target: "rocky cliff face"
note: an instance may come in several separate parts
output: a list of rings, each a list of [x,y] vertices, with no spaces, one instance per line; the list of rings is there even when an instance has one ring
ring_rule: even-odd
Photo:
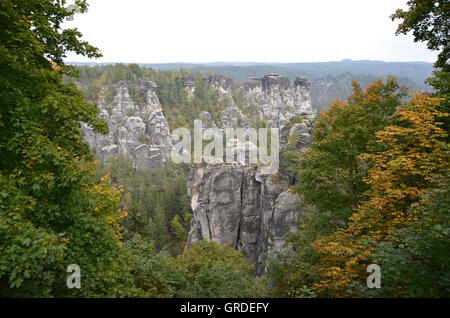
[[[254,109],[251,118],[247,118],[234,102],[231,91],[233,84],[232,80],[221,75],[216,74],[208,76],[204,76],[202,80],[214,88],[218,89],[221,98],[229,100],[229,106],[222,111],[222,117],[221,128],[235,127],[240,122],[242,126],[251,119],[262,119],[270,123],[272,127],[281,128],[291,119],[298,114],[308,119],[313,119],[314,113],[311,104],[310,89],[311,85],[305,77],[297,77],[291,86],[289,78],[285,76],[277,74],[269,74],[262,77],[254,77],[250,78],[242,85],[238,88],[242,91],[245,102],[244,108],[250,107]],[[183,77],[183,86],[187,92],[189,97],[193,97],[196,87],[194,77],[189,75]]]
[[[262,175],[257,166],[234,162],[219,164],[197,164],[192,167],[188,184],[188,192],[191,199],[191,206],[193,213],[187,247],[200,240],[209,240],[224,244],[229,244],[242,252],[250,263],[255,264],[255,273],[261,275],[265,272],[264,258],[268,253],[282,249],[286,233],[296,231],[296,222],[303,212],[299,206],[302,199],[288,190],[293,181],[282,173],[275,175]],[[268,75],[261,78],[252,78],[243,85],[244,95],[247,103],[255,103],[258,117],[270,122],[272,126],[281,129],[280,137],[281,151],[285,149],[290,135],[296,134],[298,138],[295,146],[299,150],[306,150],[310,145],[312,111],[309,93],[309,84],[305,78],[297,78],[292,87],[287,77],[276,75]],[[222,128],[232,127],[237,121],[246,122],[238,108],[233,104],[224,113]],[[304,117],[301,123],[287,124],[297,113]]]
[[[257,117],[265,120],[272,124],[272,127],[277,127],[281,128],[291,119],[297,114],[299,114],[308,119],[312,118],[313,114],[309,92],[310,85],[306,78],[301,77],[297,77],[292,86],[289,80],[286,76],[275,74],[270,74],[259,78],[251,78],[243,85],[244,96],[248,103],[251,103],[257,106]]]
[[[265,272],[264,259],[266,254],[282,249],[285,233],[296,231],[296,222],[303,212],[298,206],[301,202],[300,198],[288,190],[294,181],[281,171],[275,175],[263,175],[256,164],[228,163],[196,164],[192,166],[187,186],[193,213],[187,247],[200,240],[209,240],[224,244],[230,244],[243,253],[251,264],[255,264],[255,273],[259,275]],[[107,121],[111,132],[107,135],[94,134],[88,126],[83,124],[83,131],[86,141],[93,149],[99,159],[104,160],[118,153],[129,156],[136,168],[152,169],[162,166],[169,158],[172,147],[169,127],[156,94],[156,84],[147,80],[121,82],[115,85],[116,94],[112,103],[107,103],[103,96],[99,104],[100,116]],[[258,78],[251,78],[241,86],[245,107],[251,106],[255,113],[247,119],[233,101],[231,89],[233,84],[231,80],[220,75],[207,76],[202,79],[209,85],[219,90],[220,98],[229,101],[228,105],[223,111],[219,130],[238,126],[249,127],[251,119],[263,119],[271,124],[271,127],[280,128],[280,140],[281,152],[285,150],[291,135],[297,134],[295,147],[301,151],[310,147],[312,110],[309,94],[309,82],[304,78],[299,77],[291,84],[287,77],[273,74]],[[195,78],[186,75],[183,79],[183,85],[191,98],[195,92]],[[217,127],[211,120],[211,114],[203,110],[199,115],[207,127]],[[242,148],[246,146],[257,147],[251,143],[235,141],[226,147]],[[130,96],[130,88],[133,88],[133,94],[143,97],[139,105]],[[304,121],[294,123],[288,122],[296,115],[302,116]]]
[[[280,250],[284,243],[284,235],[289,232],[296,232],[296,221],[303,212],[296,207],[301,203],[300,198],[289,191],[289,184],[283,180],[277,180],[270,176],[258,174],[257,169],[236,164],[224,164],[222,165],[213,165],[197,166],[192,169],[188,183],[188,187],[193,215],[188,241],[188,246],[200,240],[214,241],[223,244],[229,244],[242,252],[249,262],[256,265],[255,270],[256,274],[261,274],[265,271],[264,264],[264,255],[273,250]]]
[[[115,85],[116,94],[112,103],[107,104],[103,95],[99,104],[100,116],[105,119],[111,132],[107,135],[95,134],[89,126],[82,124],[83,132],[87,143],[92,148],[99,159],[104,161],[109,157],[118,153],[129,156],[136,168],[151,169],[159,167],[169,159],[171,147],[172,147],[168,122],[164,116],[156,92],[156,84],[148,80],[141,80],[137,81],[122,81]],[[135,103],[130,96],[129,88],[133,87],[143,99],[142,105]]]

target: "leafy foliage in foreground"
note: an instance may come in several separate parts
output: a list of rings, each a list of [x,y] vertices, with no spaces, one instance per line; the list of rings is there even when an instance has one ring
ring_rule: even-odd
[[[391,17],[392,20],[401,19],[402,21],[398,26],[396,34],[406,34],[412,30],[415,41],[426,42],[428,49],[435,51],[440,51],[434,67],[441,68],[449,67],[450,53],[450,36],[449,32],[450,26],[450,3],[445,0],[410,0],[407,2],[408,10],[398,9]]]
[[[359,204],[352,215],[348,227],[337,231],[329,237],[319,239],[313,245],[318,249],[322,268],[322,281],[316,285],[318,289],[326,291],[331,295],[340,296],[353,295],[347,288],[354,282],[365,282],[367,265],[374,263],[372,256],[375,246],[389,246],[394,249],[403,249],[404,243],[395,242],[394,235],[418,221],[423,222],[420,210],[414,208],[426,191],[431,191],[435,185],[435,179],[440,180],[445,178],[448,171],[449,149],[444,140],[446,134],[439,126],[438,118],[443,116],[436,108],[440,100],[418,94],[408,103],[403,105],[396,111],[394,124],[377,133],[377,142],[385,145],[386,149],[375,154],[366,154],[361,157],[371,161],[373,165],[365,182],[371,186],[365,194],[369,199]],[[399,291],[393,290],[393,286],[388,286],[395,296],[401,296],[404,286],[395,286]],[[411,257],[415,258],[413,249]],[[450,246],[448,240],[445,245]],[[417,227],[417,232],[422,231]],[[440,264],[445,267],[445,263]]]
[[[445,179],[435,180],[436,187],[425,192],[418,203],[412,206],[409,212],[412,222],[406,226],[392,232],[390,243],[383,242],[376,245],[373,254],[374,262],[381,265],[384,270],[382,278],[385,288],[369,292],[366,288],[356,287],[359,294],[375,297],[389,297],[393,295],[401,297],[447,297],[450,293],[450,266],[449,247],[450,223],[449,180],[447,175]]]
[[[178,261],[182,264],[183,268],[187,271],[186,276],[189,282],[185,289],[181,295],[185,297],[261,297],[264,293],[264,281],[252,275],[253,266],[249,265],[241,253],[227,245],[220,245],[214,242],[200,241],[194,245],[183,254],[178,257]]]
[[[0,296],[116,296],[133,294],[132,278],[127,269],[128,255],[121,246],[119,225],[124,213],[118,208],[119,198],[119,189],[110,186],[108,178],[95,182],[95,166],[89,149],[81,136],[79,121],[85,121],[98,132],[106,132],[107,125],[97,117],[97,107],[87,103],[74,84],[63,82],[63,74],[71,74],[71,69],[63,64],[63,59],[66,51],[73,51],[91,57],[99,56],[97,49],[79,40],[80,34],[75,30],[60,30],[60,25],[64,19],[71,16],[71,11],[63,7],[59,1],[11,1],[0,1],[1,22],[0,47],[0,97],[2,104],[0,111],[0,186]],[[69,264],[80,264],[83,277],[83,289],[66,288],[67,268]],[[76,1],[82,12],[87,8],[85,1]]]
[[[390,78],[386,83],[380,80],[373,83],[364,90],[354,81],[353,86],[353,94],[349,96],[348,103],[337,101],[329,106],[328,110],[322,112],[315,125],[311,147],[302,158],[298,166],[298,175],[299,183],[294,188],[297,193],[305,196],[305,204],[314,205],[317,210],[316,218],[322,228],[316,228],[318,235],[328,235],[338,228],[345,226],[346,221],[352,210],[361,199],[368,186],[363,180],[367,175],[370,163],[362,161],[359,156],[364,153],[374,153],[383,148],[382,144],[376,142],[375,132],[381,130],[392,122],[391,116],[399,105],[406,92],[406,88],[399,86],[394,78]]]
[[[293,250],[286,254],[273,257],[269,263],[269,280],[271,292],[278,296],[309,297],[313,296],[342,297],[352,296],[375,297],[449,297],[450,240],[449,235],[449,150],[448,146],[450,69],[448,55],[450,5],[448,1],[409,0],[407,10],[399,10],[390,18],[403,20],[398,27],[397,34],[413,31],[415,41],[425,41],[430,49],[440,51],[433,77],[427,80],[436,90],[433,94],[415,93],[410,102],[404,102],[392,108],[393,115],[386,114],[381,125],[373,127],[370,115],[365,122],[354,121],[358,103],[341,108],[350,112],[341,118],[336,110],[336,102],[318,119],[311,149],[304,155],[311,161],[293,160],[298,169],[297,175],[307,182],[297,187],[298,193],[304,195],[305,202],[311,204],[308,211],[299,221],[299,231],[290,237],[288,241]],[[366,285],[368,264],[378,264],[381,268],[381,289],[369,289]],[[361,123],[357,131],[370,138],[360,140],[344,133],[348,126],[352,127]],[[369,99],[375,110],[383,105],[383,97],[374,95]]]
[[[290,297],[309,296],[315,294],[312,290],[313,284],[320,281],[318,271],[320,267],[317,249],[310,245],[316,240],[329,235],[347,226],[348,219],[359,202],[364,199],[364,193],[371,187],[363,181],[372,165],[358,157],[364,153],[375,153],[384,147],[377,143],[375,133],[393,122],[392,115],[401,104],[407,89],[399,86],[395,78],[389,78],[386,83],[381,80],[375,81],[363,91],[357,82],[353,82],[353,92],[348,98],[347,104],[338,100],[329,106],[328,110],[322,112],[315,123],[311,148],[303,154],[297,153],[293,150],[287,153],[292,160],[287,170],[294,171],[298,184],[293,187],[295,192],[304,198],[304,203],[308,206],[306,214],[299,219],[298,232],[288,236],[288,242],[296,252],[288,252],[269,261],[269,276],[272,283],[273,293],[278,296]]]
[[[438,109],[443,113],[450,113],[450,15],[450,2],[445,0],[410,0],[407,2],[408,10],[399,9],[390,17],[393,21],[397,19],[401,20],[397,28],[396,34],[405,34],[412,32],[415,42],[425,42],[428,48],[433,51],[438,51],[438,57],[434,65],[436,68],[433,72],[433,76],[427,79],[427,83],[431,85],[436,91],[434,95],[443,99],[440,104]],[[443,123],[443,127],[448,133],[450,128],[450,117],[442,118]],[[447,136],[447,143],[450,139],[450,133]]]
[[[243,255],[228,245],[221,245],[212,242],[202,241],[192,245],[185,253],[174,258],[165,252],[157,252],[153,243],[148,243],[142,240],[138,234],[124,244],[127,250],[133,254],[132,270],[137,286],[145,292],[145,296],[152,297],[253,297],[264,296],[264,280],[255,277],[251,274],[252,268],[247,262]]]

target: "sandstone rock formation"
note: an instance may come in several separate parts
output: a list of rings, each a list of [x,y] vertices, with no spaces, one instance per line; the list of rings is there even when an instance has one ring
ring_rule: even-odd
[[[207,76],[203,78],[203,81],[207,83],[210,86],[219,90],[219,92],[226,95],[231,94],[231,88],[233,83],[232,79],[226,77],[222,75],[216,74],[212,74],[214,75]]]
[[[292,119],[297,113],[307,118],[312,118],[313,114],[309,92],[310,85],[306,78],[298,76],[291,87],[289,79],[285,76],[276,74],[269,74],[259,78],[254,77],[245,82],[243,87],[244,93],[247,103],[251,103],[257,106],[257,116],[271,123],[273,127],[277,127],[282,128],[288,120]]]
[[[103,95],[98,106],[100,110],[100,117],[104,118],[108,124],[110,131],[108,135],[95,134],[90,127],[83,123],[82,124],[83,131],[86,141],[99,159],[104,161],[109,157],[119,153],[123,155],[128,155],[136,168],[153,169],[161,166],[169,159],[171,147],[172,147],[168,122],[164,115],[156,93],[156,84],[148,80],[140,80],[136,81],[122,81],[115,85],[116,94],[111,104],[106,103]],[[144,98],[145,102],[141,105],[133,101],[129,93],[129,85],[133,85],[134,89],[139,91]]]
[[[191,206],[193,213],[187,247],[200,240],[209,240],[224,244],[229,244],[242,252],[250,263],[255,264],[255,274],[262,275],[265,270],[264,258],[269,252],[282,250],[285,233],[296,231],[296,222],[303,212],[300,198],[289,191],[292,180],[281,173],[274,175],[262,175],[254,164],[228,163],[218,164],[197,164],[192,167],[188,184],[188,193],[191,199]],[[288,142],[288,136],[297,135],[295,147],[299,150],[306,150],[310,145],[312,111],[308,81],[304,78],[297,78],[292,87],[287,77],[272,74],[259,78],[252,78],[243,85],[244,95],[248,103],[253,102],[260,117],[270,122],[273,126],[281,129],[280,138],[281,150],[285,149]],[[234,104],[224,111],[222,128],[231,127],[240,120],[246,120]],[[286,125],[297,113],[303,117],[303,122]],[[242,147],[242,143],[236,143],[234,147]]]
[[[299,205],[302,199],[288,190],[295,180],[281,171],[275,175],[263,175],[257,165],[235,161],[223,163],[219,161],[206,164],[196,164],[192,166],[187,186],[193,213],[187,247],[200,240],[209,240],[224,244],[230,244],[243,253],[251,264],[255,264],[255,273],[259,275],[265,272],[264,258],[267,254],[282,249],[285,233],[296,231],[296,221],[303,212]],[[107,121],[111,132],[107,135],[95,134],[87,125],[83,124],[83,131],[87,142],[93,149],[99,159],[104,160],[118,153],[129,156],[136,168],[154,169],[163,165],[169,158],[172,145],[169,127],[156,94],[156,85],[147,79],[136,81],[122,81],[115,85],[116,94],[112,103],[107,105],[103,96],[99,104],[100,116]],[[210,112],[202,111],[199,115],[205,129],[211,127],[223,133],[226,128],[239,127],[249,127],[251,119],[263,119],[270,123],[271,127],[280,128],[280,139],[281,151],[285,151],[291,135],[296,135],[294,147],[301,151],[309,148],[311,140],[311,120],[313,115],[309,93],[309,83],[305,78],[299,77],[291,84],[287,77],[271,73],[261,78],[251,78],[240,87],[247,107],[252,106],[255,112],[249,119],[245,117],[242,110],[237,107],[232,97],[232,81],[220,75],[210,75],[201,80],[219,91],[220,98],[229,102],[223,111],[219,129],[212,120]],[[182,80],[183,86],[188,92],[188,98],[193,98],[196,89],[194,76],[185,76]],[[145,102],[138,104],[130,97],[130,84],[144,97]],[[256,147],[248,141],[242,142],[236,140],[226,146],[237,149]],[[289,122],[297,115],[301,116],[304,121]]]
[[[188,99],[191,99],[194,95],[196,85],[194,76],[190,75],[186,75],[182,77],[182,84],[187,93]]]
[[[280,250],[284,243],[285,233],[296,231],[296,221],[302,212],[297,206],[302,202],[298,196],[289,192],[289,185],[286,181],[276,180],[270,175],[259,175],[257,169],[237,164],[224,164],[220,165],[199,165],[192,168],[188,184],[188,192],[191,198],[191,206],[194,213],[188,240],[188,246],[200,240],[208,240],[217,242],[221,244],[229,244],[242,252],[249,262],[256,265],[255,273],[261,275],[264,271],[264,255],[273,250]]]

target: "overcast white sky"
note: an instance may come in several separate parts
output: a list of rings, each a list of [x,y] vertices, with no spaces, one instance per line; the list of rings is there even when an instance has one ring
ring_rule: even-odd
[[[420,61],[435,62],[436,54],[427,50],[424,43],[414,43],[411,35],[394,36],[397,22],[393,22],[388,18],[397,8],[406,7],[406,0],[221,0],[89,0],[90,8],[86,14],[76,15],[74,21],[65,25],[71,27],[76,26],[90,43],[100,48],[104,56],[97,62],[129,62],[144,63],[241,61],[264,62],[303,62],[336,61],[348,58],[353,60]],[[71,53],[66,60],[81,62],[90,61]]]

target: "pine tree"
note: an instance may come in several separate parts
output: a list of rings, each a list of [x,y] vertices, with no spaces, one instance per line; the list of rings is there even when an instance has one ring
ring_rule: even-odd
[[[155,243],[158,250],[161,250],[167,243],[167,238],[168,230],[165,211],[164,210],[162,201],[161,197],[158,197],[156,203],[154,207],[154,212],[152,222],[153,220],[153,239]]]

